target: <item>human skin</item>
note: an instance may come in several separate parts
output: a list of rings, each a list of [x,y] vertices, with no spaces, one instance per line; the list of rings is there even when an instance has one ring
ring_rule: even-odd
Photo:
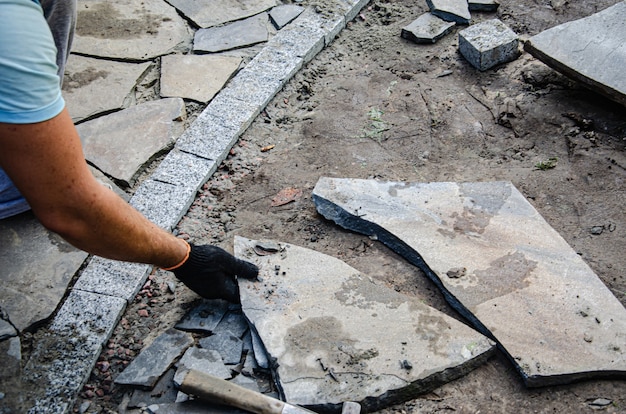
[[[34,214],[46,228],[60,235],[75,247],[96,255],[110,259],[151,264],[166,268],[180,263],[187,256],[187,243],[151,222],[112,191],[98,182],[88,168],[77,131],[66,108],[60,114],[47,121],[30,124],[16,124],[0,123],[0,164],[30,205]]]

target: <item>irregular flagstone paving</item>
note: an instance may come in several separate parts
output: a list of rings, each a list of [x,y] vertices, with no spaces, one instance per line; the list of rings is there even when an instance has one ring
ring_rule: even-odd
[[[269,37],[268,27],[269,21],[268,13],[263,13],[258,15],[239,21],[222,26],[198,30],[194,37],[193,52],[216,52],[225,51],[242,47],[249,46],[267,41]]]
[[[243,313],[257,330],[274,364],[277,382],[288,402],[320,409],[336,409],[345,401],[357,401],[368,411],[380,409],[391,404],[409,400],[466,373],[484,362],[495,350],[493,342],[462,323],[422,303],[417,299],[396,292],[335,258],[293,245],[280,243],[281,251],[268,255],[258,256],[255,252],[256,241],[235,237],[235,255],[255,263],[260,267],[260,281],[239,280]]]
[[[179,10],[187,17],[202,28],[206,28],[219,25],[236,20],[251,16],[270,9],[279,3],[275,0],[242,0],[234,2],[231,0],[168,0],[168,2]]]
[[[63,93],[67,108],[74,122],[79,122],[99,114],[121,109],[129,105],[129,97],[141,76],[150,67],[151,63],[128,63],[90,58],[72,54],[68,60],[63,86]]]
[[[598,377],[626,377],[626,310],[582,259],[540,215],[510,182],[477,183],[413,183],[321,178],[314,189],[313,198],[320,213],[345,228],[375,237],[419,267],[442,289],[447,300],[482,332],[496,338],[530,387],[566,383],[575,380]]]
[[[600,12],[579,20],[568,22],[544,31],[530,38],[525,44],[525,50],[551,67],[585,84],[595,90],[626,106],[626,77],[624,73],[626,66],[626,1],[622,1]]]

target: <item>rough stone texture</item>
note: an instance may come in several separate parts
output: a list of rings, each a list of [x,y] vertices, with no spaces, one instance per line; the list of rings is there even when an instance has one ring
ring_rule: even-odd
[[[160,335],[136,357],[116,379],[115,383],[119,384],[149,387],[153,387],[159,379],[170,367],[174,362],[187,348],[193,344],[193,338],[191,334],[182,332],[171,328]]]
[[[525,43],[525,49],[534,56],[555,69],[581,82],[596,91],[626,106],[626,78],[623,73],[626,63],[626,1],[622,1],[600,12],[585,18],[560,25],[547,30],[532,37]]]
[[[186,212],[193,201],[193,198],[196,194],[196,190],[186,185],[173,185],[150,179],[143,182],[130,200],[130,204],[150,220],[159,226],[167,230],[172,230]]]
[[[190,331],[195,331],[212,333],[218,325],[228,310],[228,302],[221,300],[203,300],[200,304],[189,311],[175,326],[178,329]]]
[[[160,163],[151,176],[153,180],[178,186],[187,186],[191,189],[196,190],[207,181],[208,177],[212,174],[216,167],[214,162],[210,160],[176,150],[172,150],[168,154]]]
[[[499,6],[499,2],[495,0],[468,0],[468,4],[470,12],[473,11],[490,12],[496,12]]]
[[[10,218],[0,220],[0,280],[3,287],[0,297],[0,307],[8,316],[9,321],[20,331],[49,317],[54,311],[63,297],[72,278],[87,257],[86,253],[76,249],[57,235],[45,229],[30,211]]]
[[[180,44],[187,42],[191,35],[185,22],[177,13],[175,9],[163,1],[126,0],[113,2],[106,0],[81,0],[78,4],[78,13],[76,33],[72,47],[72,52],[80,54],[138,61],[151,59],[155,57],[167,54]],[[104,34],[99,30],[104,19],[111,23]]]
[[[186,117],[185,106],[183,100],[179,98],[170,98],[140,104],[116,113],[77,125],[77,129],[83,143],[83,147],[86,158],[102,171],[128,185],[132,185],[141,171],[142,167],[160,153],[173,145],[178,137],[184,130],[183,122]]]
[[[98,182],[99,181],[103,185],[113,191],[119,196],[126,201],[129,201],[130,196],[119,187],[103,173],[90,165],[88,167]]]
[[[275,0],[259,0],[251,1],[247,0],[234,2],[226,0],[168,0],[168,2],[179,10],[201,28],[206,28],[219,25],[258,14],[274,7],[278,2]]]
[[[159,380],[152,390],[144,390],[138,389],[133,391],[132,395],[128,403],[127,408],[133,408],[144,407],[149,405],[158,404],[171,403],[175,401],[178,393],[173,380],[176,370],[172,368],[167,371]]]
[[[225,332],[220,332],[200,340],[199,345],[204,349],[217,351],[223,360],[223,364],[238,364],[241,360],[243,348],[243,341],[229,331],[223,331]]]
[[[268,17],[267,13],[263,13],[244,20],[239,21],[222,26],[198,30],[195,35],[193,48],[194,52],[211,52],[211,53],[229,50],[264,42],[268,41],[269,35],[267,27],[268,21]]]
[[[186,98],[205,103],[211,100],[223,87],[228,80],[239,67],[242,59],[237,57],[202,55],[177,55],[162,56],[161,61],[161,70],[160,93],[162,97],[177,97]]]
[[[0,392],[4,392],[4,387],[7,383],[12,381],[15,377],[20,375],[21,369],[21,342],[19,337],[13,337],[6,340],[0,341],[0,361],[2,364],[2,369],[0,369]]]
[[[121,298],[128,302],[132,301],[142,285],[145,281],[153,266],[144,264],[123,262],[106,259],[99,257],[93,257],[87,266],[81,273],[80,277],[74,286],[75,289]]]
[[[482,332],[495,337],[522,375],[527,385],[538,386],[565,383],[580,379],[599,377],[626,377],[626,310],[582,259],[555,230],[551,228],[510,182],[463,183],[413,183],[321,178],[315,187],[313,197],[319,212],[344,227],[375,237],[419,267],[442,289],[447,300]]]
[[[238,338],[242,338],[248,330],[248,323],[242,313],[240,309],[238,310],[231,310],[225,315],[216,328],[216,332],[225,332],[227,331],[233,334]]]
[[[474,67],[482,71],[489,69],[499,64],[511,61],[515,59],[519,56],[518,45],[518,36],[502,22],[496,18],[473,25],[459,32],[459,51]]]
[[[193,347],[188,349],[178,363],[178,367],[174,377],[174,383],[179,387],[188,371],[192,369],[223,379],[229,379],[233,376],[230,371],[224,364],[219,352],[215,350]]]
[[[0,319],[0,340],[4,340],[11,337],[17,336],[17,332],[15,328],[7,321],[1,318]]]
[[[454,28],[455,23],[446,21],[430,13],[425,13],[412,22],[401,30],[401,36],[406,39],[411,40],[417,43],[434,43],[447,34]]]
[[[74,122],[79,122],[99,114],[121,109],[129,106],[132,92],[138,81],[150,66],[150,63],[125,63],[99,59],[94,59],[73,54],[68,58],[63,85],[63,95],[69,112]]]
[[[430,12],[446,21],[455,22],[461,24],[469,24],[471,20],[471,16],[467,0],[426,0],[430,10]]]
[[[301,14],[304,10],[304,8],[300,6],[291,4],[286,4],[278,6],[271,9],[269,13],[270,18],[272,22],[277,29],[281,29],[292,21]]]
[[[253,252],[256,241],[235,237],[235,255],[258,264],[263,282],[240,280],[241,300],[244,313],[256,328],[271,358],[275,358],[276,377],[288,402],[320,409],[340,409],[340,404],[347,400],[360,402],[369,411],[380,409],[394,403],[409,400],[469,371],[485,361],[496,348],[490,340],[463,324],[413,298],[401,294],[372,279],[337,259],[295,245],[283,244],[284,249],[272,255],[258,256]],[[412,368],[403,367],[402,361],[409,361]],[[276,275],[275,266],[280,266],[280,274]]]

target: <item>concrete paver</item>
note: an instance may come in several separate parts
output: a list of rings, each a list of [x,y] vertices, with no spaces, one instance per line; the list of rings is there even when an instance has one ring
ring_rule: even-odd
[[[422,303],[417,299],[401,294],[382,284],[335,258],[287,243],[281,243],[281,251],[261,257],[254,252],[256,241],[236,236],[234,249],[237,257],[258,264],[261,282],[239,279],[242,308],[245,315],[256,328],[271,358],[277,361],[272,365],[287,402],[319,409],[338,409],[344,401],[358,401],[370,412],[392,404],[409,400],[469,371],[483,363],[495,350],[493,342],[464,324]]]
[[[446,299],[480,331],[496,339],[515,365],[528,386],[550,385],[603,376],[626,377],[626,310],[583,260],[541,216],[515,187],[509,182],[477,183],[414,183],[322,178],[315,187],[313,197],[319,212],[343,227],[374,236],[424,271],[443,292]]]

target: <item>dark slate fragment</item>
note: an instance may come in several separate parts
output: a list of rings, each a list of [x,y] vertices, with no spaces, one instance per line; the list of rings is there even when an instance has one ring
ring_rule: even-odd
[[[494,12],[498,10],[499,4],[496,0],[468,0],[468,4],[470,12],[472,11],[489,12]]]
[[[417,43],[434,43],[451,31],[456,24],[452,22],[447,22],[431,13],[424,13],[419,17],[408,25],[403,28],[402,27],[401,36],[406,39],[411,40]]]
[[[243,347],[243,341],[235,335],[228,331],[219,332],[211,336],[204,338],[199,341],[199,344],[202,348],[219,352],[225,364],[237,364],[241,362]]]
[[[234,335],[238,338],[242,338],[247,331],[249,327],[248,323],[241,311],[241,309],[237,310],[232,310],[227,313],[222,319],[217,326],[214,331],[215,333],[224,332],[229,332]]]
[[[221,300],[203,300],[200,304],[187,313],[175,326],[178,329],[188,331],[196,331],[212,333],[223,318],[227,311],[229,306],[228,302]]]
[[[138,389],[134,391],[127,405],[128,408],[137,408],[156,404],[175,403],[178,391],[174,386],[173,380],[176,369],[169,369],[160,379],[152,390],[144,390]]]

